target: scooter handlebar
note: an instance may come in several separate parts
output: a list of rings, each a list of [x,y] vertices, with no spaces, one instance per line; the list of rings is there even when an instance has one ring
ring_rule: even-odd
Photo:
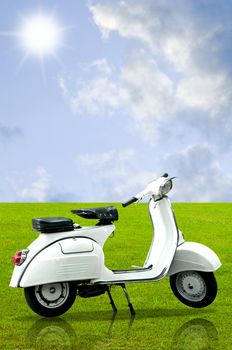
[[[137,201],[138,199],[135,197],[130,198],[132,199],[127,200],[127,201],[122,203],[122,206],[125,207]]]

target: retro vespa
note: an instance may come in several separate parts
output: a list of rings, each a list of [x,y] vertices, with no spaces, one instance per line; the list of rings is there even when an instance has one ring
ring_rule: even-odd
[[[112,206],[96,208],[71,210],[73,213],[85,218],[98,219],[96,226],[81,226],[73,223],[71,219],[60,217],[38,218],[32,220],[33,229],[40,232],[38,238],[30,244],[28,248],[17,252],[12,259],[15,266],[10,283],[10,287],[19,287],[24,288],[26,301],[31,309],[39,315],[47,317],[58,316],[66,312],[73,304],[77,295],[86,298],[96,296],[107,293],[113,310],[117,310],[110,291],[112,285],[121,286],[125,294],[131,314],[135,314],[125,284],[130,283],[159,281],[166,276],[170,276],[170,285],[175,296],[183,303],[191,307],[202,308],[212,303],[217,293],[217,284],[213,272],[217,270],[221,265],[219,258],[211,249],[199,243],[184,241],[183,235],[177,226],[173,210],[167,194],[172,188],[172,178],[165,174],[154,180],[141,192],[122,204],[125,207],[144,198],[149,196],[149,210],[154,229],[153,238],[148,254],[143,266],[127,270],[110,270],[105,266],[103,249],[105,241],[115,230],[114,221],[118,220],[118,213],[116,208]]]

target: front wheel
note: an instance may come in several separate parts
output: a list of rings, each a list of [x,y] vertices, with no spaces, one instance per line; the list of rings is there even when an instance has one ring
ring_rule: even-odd
[[[76,297],[76,287],[75,283],[71,282],[60,282],[58,283],[53,283],[41,285],[25,288],[24,292],[27,303],[32,310],[36,313],[42,316],[47,317],[52,317],[59,316],[66,312],[70,308],[74,302]]]
[[[176,274],[170,276],[170,285],[173,292],[176,297],[183,303],[191,307],[197,308],[201,308],[205,307],[209,305],[213,302],[216,297],[217,293],[217,283],[213,273],[212,272],[190,271],[183,271]]]

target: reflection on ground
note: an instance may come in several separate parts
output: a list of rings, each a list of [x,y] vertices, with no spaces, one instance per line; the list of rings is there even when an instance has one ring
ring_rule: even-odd
[[[44,319],[40,319],[33,324],[30,328],[27,335],[27,348],[35,350],[57,349],[62,350],[64,349],[69,350],[85,349],[87,344],[89,345],[89,339],[85,338],[87,333],[83,333],[83,325],[87,325],[81,316],[75,328],[66,320],[60,318]],[[201,318],[194,318],[182,324],[173,334],[171,349],[176,350],[196,350],[215,349],[218,339],[218,333],[216,328],[213,323],[208,320]],[[102,339],[102,343],[109,343],[112,336],[115,332],[115,329],[118,330],[117,323],[123,323],[122,337],[127,338],[132,337],[132,329],[136,321],[136,316],[130,318],[127,313],[127,320],[123,317],[117,318],[117,314],[113,314],[110,319],[109,314],[107,311],[108,319],[108,329],[104,331],[104,336]],[[97,339],[94,345],[94,337],[91,344],[91,348],[98,348],[99,344]],[[106,315],[104,312],[103,319],[106,320]],[[99,313],[96,322],[99,322]],[[93,323],[93,317],[91,321]]]
[[[28,344],[28,348],[35,349],[39,349],[43,350],[50,349],[78,349],[77,345],[78,341],[75,330],[73,328],[68,322],[60,318],[56,318],[48,319],[43,318],[34,323],[28,332],[28,338],[27,336]]]
[[[176,332],[173,337],[172,349],[185,350],[197,350],[216,349],[216,343],[218,339],[218,333],[216,328],[213,323],[205,319],[197,318],[184,323]]]

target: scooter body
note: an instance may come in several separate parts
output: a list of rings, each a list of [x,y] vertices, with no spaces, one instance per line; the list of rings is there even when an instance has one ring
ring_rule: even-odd
[[[201,244],[193,242],[185,242],[181,231],[179,231],[171,204],[166,194],[159,193],[164,186],[170,185],[171,179],[164,176],[152,183],[152,188],[148,187],[123,205],[126,206],[150,194],[149,211],[154,230],[153,238],[144,266],[129,270],[110,270],[105,266],[104,251],[104,243],[115,230],[115,225],[109,220],[101,221],[98,225],[81,227],[75,224],[73,230],[61,232],[40,233],[37,239],[25,250],[21,251],[22,263],[16,265],[10,283],[10,287],[21,287],[29,290],[37,286],[52,285],[65,282],[74,282],[78,285],[103,285],[108,286],[101,291],[107,291],[111,299],[108,287],[114,284],[125,287],[124,283],[157,281],[162,279],[166,276],[175,276],[186,271],[203,272],[211,273],[219,268],[221,263],[216,254],[209,248]],[[195,279],[195,287],[200,289],[199,278]],[[188,275],[184,281],[188,281]],[[131,304],[128,298],[128,305]]]

